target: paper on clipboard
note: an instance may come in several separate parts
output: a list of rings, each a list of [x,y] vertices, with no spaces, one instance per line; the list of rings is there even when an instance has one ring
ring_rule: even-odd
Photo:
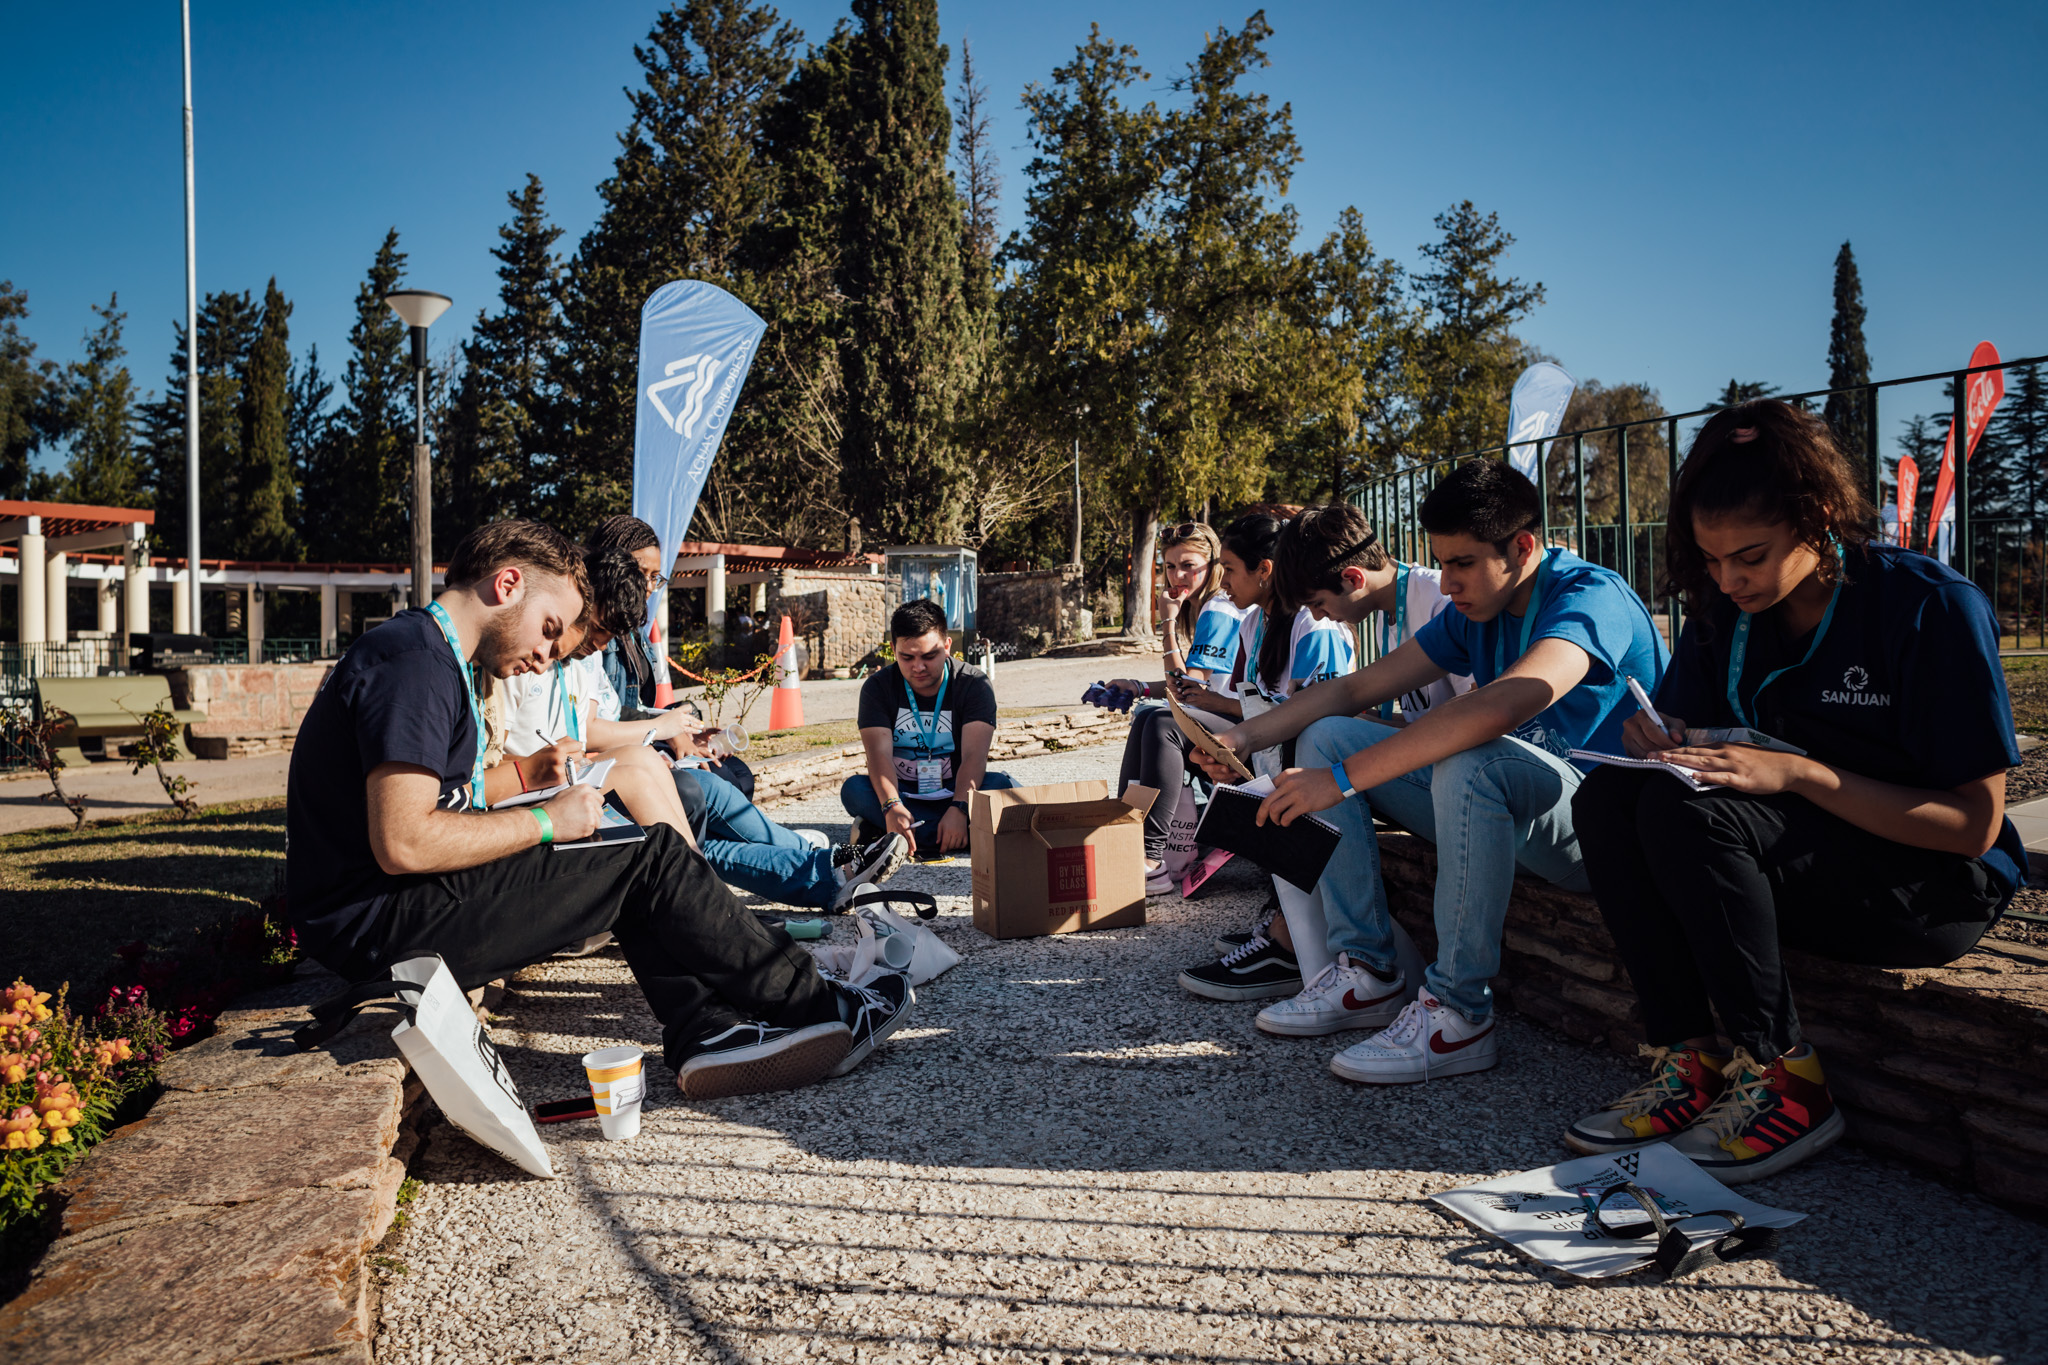
[[[1233,752],[1219,742],[1208,729],[1192,718],[1173,694],[1172,679],[1166,688],[1166,698],[1177,725],[1200,751],[1228,767],[1243,781],[1252,781],[1255,775]],[[1163,614],[1162,625],[1165,654],[1180,653],[1175,613],[1171,609]]]

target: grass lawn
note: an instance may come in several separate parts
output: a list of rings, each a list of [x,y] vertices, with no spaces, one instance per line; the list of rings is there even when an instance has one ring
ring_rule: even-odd
[[[2016,729],[2023,733],[2048,736],[2048,656],[2008,656],[2003,661]]]
[[[161,949],[174,949],[200,931],[249,912],[280,887],[285,850],[284,801],[281,797],[206,808],[193,819],[180,820],[173,813],[0,836],[0,985],[21,977],[47,991],[68,980],[80,995],[96,994],[114,963],[113,950],[138,938]]]

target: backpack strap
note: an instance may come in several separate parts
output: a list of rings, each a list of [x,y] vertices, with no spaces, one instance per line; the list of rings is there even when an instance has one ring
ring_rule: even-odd
[[[1743,1216],[1730,1210],[1712,1210],[1669,1221],[1650,1194],[1632,1181],[1609,1188],[1594,1205],[1590,1218],[1597,1232],[1612,1239],[1642,1238],[1655,1234],[1659,1242],[1652,1262],[1667,1280],[1684,1278],[1707,1266],[1776,1253],[1781,1242],[1779,1229],[1748,1227]],[[1612,1227],[1601,1216],[1607,1202],[1618,1194],[1628,1195],[1648,1214],[1649,1223]],[[1720,1218],[1729,1224],[1728,1234],[1696,1245],[1677,1224],[1700,1218]]]
[[[409,1016],[416,1009],[425,987],[442,963],[438,955],[429,954],[406,959],[392,965],[388,976],[353,983],[331,997],[311,1006],[312,1021],[292,1034],[297,1050],[306,1051],[322,1045],[340,1032],[370,1003],[395,996]]]
[[[934,919],[939,912],[935,896],[927,892],[906,889],[892,890],[878,888],[876,891],[855,895],[848,904],[848,910],[856,910],[868,906],[906,905],[914,908],[917,918],[924,920]]]

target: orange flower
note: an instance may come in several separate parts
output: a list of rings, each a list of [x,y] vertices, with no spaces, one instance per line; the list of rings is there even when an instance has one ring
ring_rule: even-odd
[[[40,1129],[31,1131],[15,1131],[6,1133],[4,1139],[0,1139],[0,1149],[9,1150],[32,1150],[43,1144],[44,1136]]]
[[[23,1082],[28,1076],[30,1063],[27,1057],[18,1053],[0,1054],[0,1081],[9,1084],[17,1084]]]
[[[18,978],[16,982],[4,992],[5,1001],[13,1012],[24,1015],[33,1020],[40,1021],[49,1018],[51,1013],[46,1003],[50,998],[50,992],[39,992]]]

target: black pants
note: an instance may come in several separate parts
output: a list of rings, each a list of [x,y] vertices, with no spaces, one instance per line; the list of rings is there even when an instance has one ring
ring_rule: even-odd
[[[465,991],[515,971],[583,938],[608,930],[614,934],[661,1028],[668,1065],[679,1067],[703,1036],[745,1018],[798,1028],[839,1019],[837,1000],[807,952],[742,908],[704,859],[667,826],[652,826],[645,842],[586,850],[534,849],[461,872],[418,877],[390,895],[352,949],[321,954],[322,963],[351,981],[382,976],[396,961],[438,952]]]
[[[1135,713],[1126,741],[1117,788],[1118,795],[1134,781],[1160,793],[1145,817],[1143,841],[1146,858],[1161,859],[1169,840],[1171,818],[1177,809],[1188,761],[1189,742],[1168,707],[1147,707]]]
[[[1663,773],[1608,767],[1595,770],[1574,797],[1574,822],[1591,887],[1642,1005],[1649,1042],[1663,1047],[1716,1032],[1711,1005],[1731,1039],[1765,1064],[1799,1044],[1801,1034],[1780,949],[1785,945],[1844,962],[1903,967],[1941,965],[1969,951],[2001,913],[2011,894],[1983,860],[1898,844],[1849,824],[1801,797],[1698,793]]]

